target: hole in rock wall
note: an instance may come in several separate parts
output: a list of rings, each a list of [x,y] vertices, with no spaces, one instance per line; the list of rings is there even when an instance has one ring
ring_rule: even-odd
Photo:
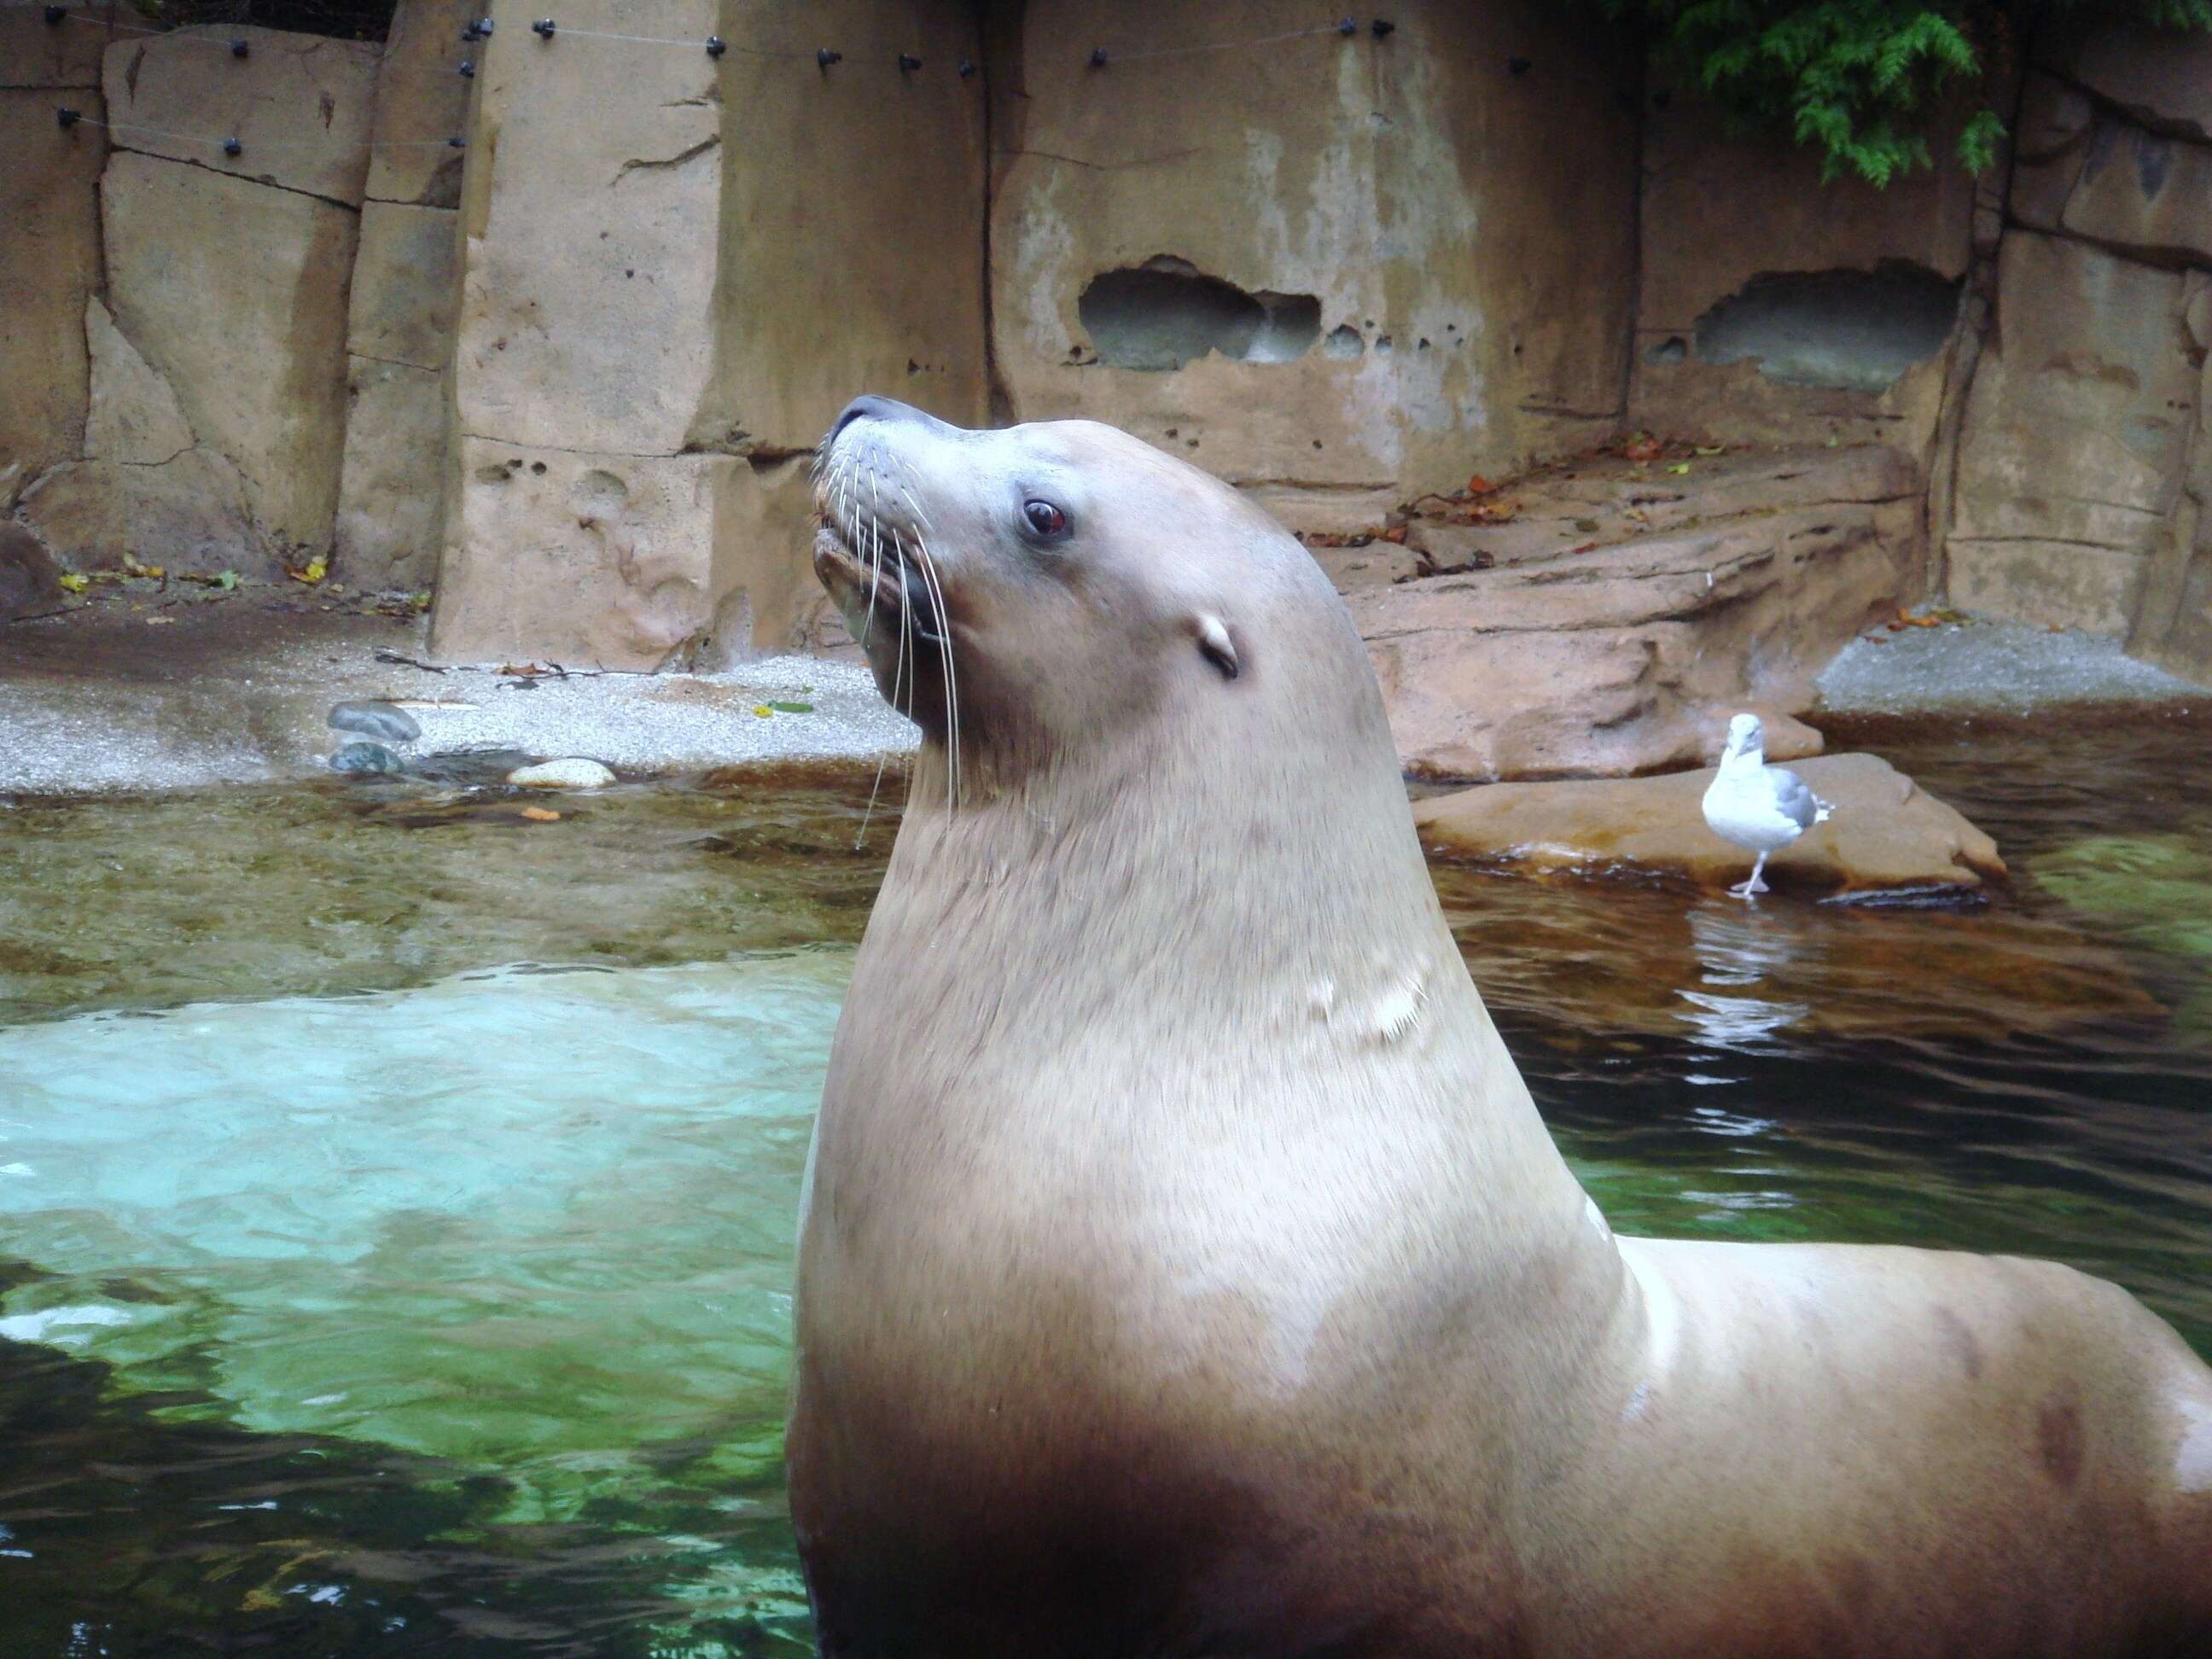
[[[1910,367],[1940,350],[1956,318],[1961,287],[1921,266],[1890,261],[1870,271],[1849,270],[1761,274],[1704,313],[1693,331],[1696,360],[1713,365],[1753,360],[1765,377],[1784,383],[1866,392],[1886,390]]]
[[[1244,290],[1220,278],[1203,274],[1187,261],[1163,254],[1137,267],[1103,272],[1092,279],[1079,299],[1078,315],[1102,362],[1112,367],[1149,371],[1171,371],[1213,350],[1238,362],[1285,362],[1304,356],[1320,337],[1320,304],[1316,295]]]

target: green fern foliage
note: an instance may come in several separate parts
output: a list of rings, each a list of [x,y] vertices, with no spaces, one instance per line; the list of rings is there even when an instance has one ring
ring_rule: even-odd
[[[1978,172],[1992,161],[2005,130],[1984,91],[1992,73],[2008,66],[2034,26],[2062,12],[2081,9],[2172,29],[2212,30],[2212,0],[1595,0],[1606,15],[1644,29],[1656,70],[1704,90],[1740,128],[1781,131],[1820,151],[1825,177],[1853,175],[1879,186],[1933,161],[1930,136],[1942,136],[1966,168]]]

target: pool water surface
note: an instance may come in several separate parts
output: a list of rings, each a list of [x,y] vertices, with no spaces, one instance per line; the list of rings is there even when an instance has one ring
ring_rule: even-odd
[[[788,774],[564,799],[559,822],[532,823],[514,801],[321,784],[130,799],[0,801],[0,1600],[1,1653],[742,1655],[811,1651],[779,1477],[796,1192],[839,998],[895,827],[896,781],[862,837],[868,779]],[[1996,836],[2015,879],[1986,905],[1948,912],[1732,900],[1647,880],[1529,879],[1470,866],[1434,871],[1456,936],[1556,1135],[1618,1228],[1680,1236],[1917,1243],[2052,1255],[2121,1281],[2212,1352],[2212,719],[2139,710],[2011,725],[1873,723],[1831,741],[1880,751]]]

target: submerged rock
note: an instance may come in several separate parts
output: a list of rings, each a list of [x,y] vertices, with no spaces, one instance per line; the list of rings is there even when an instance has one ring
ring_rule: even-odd
[[[1415,816],[1424,847],[1443,854],[1498,860],[1540,868],[1601,871],[1624,866],[1684,876],[1703,886],[1717,888],[1744,878],[1753,857],[1721,840],[1703,821],[1700,799],[1715,774],[1707,770],[1650,777],[1483,786],[1416,803]],[[1850,753],[1795,762],[1792,766],[1819,796],[1834,804],[1834,815],[1769,860],[1765,874],[1775,888],[1855,895],[1964,895],[2007,874],[1995,842],[1958,812],[1875,756]]]
[[[411,715],[391,702],[374,699],[342,701],[331,708],[327,722],[333,729],[357,732],[386,744],[410,744],[421,736],[420,725]]]
[[[387,775],[401,774],[407,769],[405,763],[380,744],[365,741],[357,741],[344,744],[331,757],[329,763],[333,771],[351,775]]]
[[[615,774],[599,761],[582,757],[567,757],[523,766],[508,774],[505,781],[516,787],[550,789],[587,789],[601,787],[615,782]]]
[[[488,787],[504,782],[515,769],[530,765],[535,758],[526,750],[501,747],[454,750],[413,758],[405,766],[410,775],[428,782],[459,787]]]

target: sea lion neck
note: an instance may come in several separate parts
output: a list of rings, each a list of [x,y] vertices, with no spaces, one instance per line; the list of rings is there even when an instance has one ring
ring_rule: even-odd
[[[1034,1103],[1112,1073],[1114,1086],[1097,1092],[1121,1118],[1091,1125],[1107,1139],[1127,1133],[1186,1133],[1196,1118],[1231,1136],[1262,1136],[1387,1097],[1404,1127],[1436,1139],[1460,1180],[1581,1223],[1584,1200],[1556,1152],[1459,956],[1427,874],[1381,710],[1371,693],[1219,728],[1172,702],[1121,739],[999,779],[981,763],[948,810],[942,750],[928,745],[853,981],[851,1039],[840,1030],[838,1066],[883,1069],[884,1090],[838,1088],[841,1098],[908,1097],[900,1111],[937,1121],[944,1146],[1012,1145]],[[1444,1196],[1436,1169],[1407,1170],[1404,1178],[1457,1206],[1468,1189]],[[908,1032],[900,1053],[873,1053],[873,1031]],[[1265,1043],[1224,1042],[1223,1033],[1257,1030]],[[926,1057],[910,1038],[928,1030]]]

